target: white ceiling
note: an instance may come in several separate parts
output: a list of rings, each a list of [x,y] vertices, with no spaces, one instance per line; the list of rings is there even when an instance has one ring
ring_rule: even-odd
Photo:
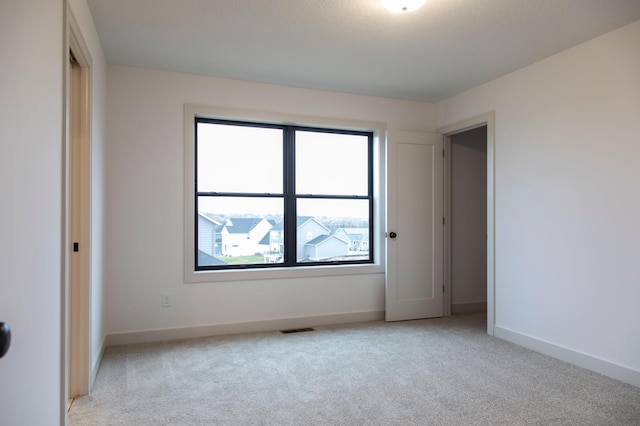
[[[498,77],[631,22],[640,19],[640,0],[430,0],[418,11],[408,14],[392,14],[376,0],[88,0],[107,61],[111,63],[276,84],[421,101],[437,101]]]

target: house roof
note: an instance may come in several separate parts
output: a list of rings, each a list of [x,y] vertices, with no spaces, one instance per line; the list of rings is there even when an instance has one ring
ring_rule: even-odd
[[[236,234],[249,233],[256,226],[265,219],[261,218],[229,218],[224,226],[229,233]]]
[[[206,213],[198,212],[198,215],[205,220],[212,223],[217,226],[221,226],[223,222],[221,221],[220,221],[219,217],[213,215],[209,213]]]
[[[268,221],[272,226],[271,230],[274,231],[279,231],[284,229],[284,225],[283,223],[279,223],[274,220],[268,220]]]
[[[311,216],[298,216],[297,219],[297,225],[295,226],[299,227],[303,224],[314,218]]]
[[[328,231],[330,229],[311,216],[298,216],[297,219],[297,228],[299,228],[310,221],[313,221]]]
[[[365,241],[369,239],[369,229],[367,228],[344,228],[344,231],[350,240],[355,241]]]
[[[335,239],[345,244],[347,244],[347,242],[340,238],[334,235],[326,235],[326,234],[317,237],[307,242],[305,245],[315,246],[320,245],[332,239]]]
[[[200,250],[198,250],[198,265],[203,266],[211,266],[226,265],[226,263],[214,257],[207,254]]]
[[[353,227],[351,228],[338,228],[343,230],[346,234],[353,235],[368,235],[369,231],[369,228],[363,227],[359,227],[355,228]]]
[[[260,240],[258,244],[261,245],[268,245],[270,242],[270,231],[268,231],[268,233],[267,231],[261,240]]]

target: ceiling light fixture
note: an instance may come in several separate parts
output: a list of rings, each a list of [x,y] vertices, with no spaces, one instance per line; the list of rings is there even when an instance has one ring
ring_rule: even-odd
[[[380,0],[385,7],[392,12],[397,13],[406,13],[414,11],[421,7],[427,0]]]

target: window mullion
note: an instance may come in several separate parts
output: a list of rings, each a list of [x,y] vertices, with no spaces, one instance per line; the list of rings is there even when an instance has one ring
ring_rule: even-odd
[[[369,259],[374,260],[374,236],[375,222],[377,219],[374,213],[374,151],[373,134],[369,134],[368,141],[368,187],[369,209]]]
[[[294,265],[296,261],[296,251],[297,247],[296,240],[296,232],[297,218],[295,188],[295,130],[291,127],[286,127],[284,134],[284,173],[285,205],[285,264],[288,266]]]

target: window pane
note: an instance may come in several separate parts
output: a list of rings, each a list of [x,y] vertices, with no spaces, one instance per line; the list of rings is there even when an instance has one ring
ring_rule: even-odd
[[[279,194],[283,193],[283,129],[253,127],[197,122],[197,192],[229,192],[272,193]]]
[[[297,253],[296,257],[298,262],[323,262],[363,260],[369,260],[369,204],[369,200],[299,199],[297,203]]]
[[[198,252],[197,267],[210,266],[261,264],[284,263],[284,237],[283,218],[284,204],[282,198],[238,197],[202,197],[198,198],[198,231],[197,236]]]
[[[295,131],[296,168],[296,193],[301,194],[360,195],[368,195],[368,137],[361,135],[341,134],[305,131]]]

